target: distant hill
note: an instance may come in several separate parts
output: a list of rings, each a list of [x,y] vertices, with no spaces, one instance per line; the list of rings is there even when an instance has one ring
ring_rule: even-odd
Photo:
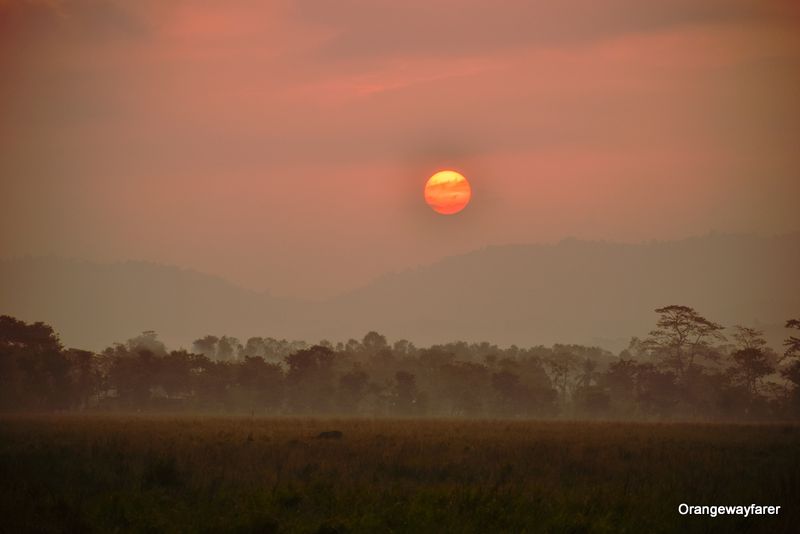
[[[390,275],[330,302],[328,327],[335,333],[351,325],[367,325],[393,338],[404,337],[424,343],[455,339],[486,340],[523,345],[563,342],[593,344],[616,350],[626,346],[632,335],[643,336],[654,327],[656,307],[672,304],[690,305],[709,318],[727,325],[739,323],[764,327],[773,343],[780,343],[786,318],[800,316],[800,233],[770,238],[713,235],[673,242],[656,242],[632,245],[567,239],[555,245],[497,246],[446,259],[426,267]]]
[[[800,316],[800,233],[770,238],[715,235],[678,241],[630,245],[569,239],[554,245],[523,245],[490,247],[414,269],[387,275],[359,289],[321,303],[282,299],[243,289],[218,278],[187,270],[141,262],[102,264],[52,258],[0,260],[0,311],[27,320],[43,320],[55,326],[67,345],[98,349],[147,329],[155,329],[168,344],[188,346],[192,340],[207,333],[235,335],[243,340],[252,335],[294,338],[309,340],[360,338],[367,330],[377,330],[391,339],[406,338],[422,345],[459,339],[521,345],[550,344],[555,342],[593,344],[614,350],[624,348],[632,335],[644,336],[655,324],[654,307],[682,303],[725,325],[745,324],[763,327],[776,348],[785,334],[783,324],[787,318]]]
[[[13,315],[24,320],[42,320],[53,326],[67,345],[98,350],[117,341],[123,341],[145,330],[155,330],[170,347],[189,347],[193,340],[207,333],[226,334],[240,337],[287,330],[287,317],[297,317],[298,302],[278,299],[238,287],[222,279],[193,271],[145,262],[131,261],[122,263],[104,264],[50,257],[0,260],[0,313]]]

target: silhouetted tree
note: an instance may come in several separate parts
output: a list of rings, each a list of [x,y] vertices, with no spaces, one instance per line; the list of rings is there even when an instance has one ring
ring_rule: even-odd
[[[524,399],[525,394],[524,387],[520,382],[519,376],[509,371],[501,371],[492,375],[491,379],[493,388],[497,395],[496,413],[507,415],[512,415],[520,413],[523,409]]]
[[[235,338],[207,336],[193,343],[196,352],[168,351],[153,331],[148,331],[97,354],[75,349],[65,350],[52,328],[42,323],[29,324],[7,316],[0,317],[0,409],[86,409],[92,407],[134,409],[196,409],[207,411],[290,412],[308,414],[341,413],[526,417],[546,417],[560,412],[568,417],[709,417],[764,419],[800,415],[800,341],[793,334],[785,341],[786,351],[780,362],[758,329],[734,326],[731,345],[714,345],[723,339],[720,327],[685,306],[661,307],[658,326],[645,341],[634,339],[618,358],[596,347],[565,345],[501,348],[488,343],[455,342],[418,349],[404,339],[391,345],[379,333],[370,332],[360,341],[306,347],[304,342],[251,336],[243,348]],[[783,380],[768,380],[778,367]],[[795,333],[800,321],[791,319],[787,324]]]
[[[364,337],[362,343],[363,350],[370,354],[376,354],[381,351],[389,348],[386,337],[374,331],[369,331]]]
[[[179,351],[173,351],[163,356],[155,362],[155,374],[153,377],[153,383],[163,389],[165,396],[173,398],[188,398],[192,393],[192,371],[195,366],[194,356],[184,350]]]
[[[711,351],[710,342],[714,340],[720,341],[725,339],[721,332],[724,327],[707,319],[699,314],[691,307],[675,305],[671,305],[654,310],[660,315],[657,324],[657,329],[651,331],[644,343],[647,348],[651,349],[665,367],[675,372],[679,382],[685,382],[688,373],[696,363],[696,359],[701,356],[713,358],[715,354]]]
[[[492,386],[497,396],[494,412],[498,415],[509,416],[536,416],[549,415],[553,413],[558,395],[557,390],[529,386],[522,382],[518,374],[506,370],[493,374],[491,378]]]
[[[601,386],[594,384],[581,383],[576,388],[574,395],[574,403],[578,413],[595,417],[607,415],[610,409],[611,401],[609,393]]]
[[[733,328],[734,331],[732,336],[737,345],[738,349],[756,349],[761,350],[765,348],[767,344],[763,331],[750,327],[735,325]]]
[[[196,353],[201,354],[212,360],[216,359],[217,347],[219,340],[218,336],[208,335],[193,342],[193,351]]]
[[[418,399],[418,392],[416,384],[416,377],[411,373],[404,371],[398,371],[395,376],[394,396],[393,407],[395,412],[402,415],[409,415],[419,412]]]
[[[362,351],[362,345],[357,339],[350,338],[345,344],[344,351],[353,354],[357,353]]]
[[[257,410],[261,411],[266,410],[276,411],[283,399],[283,373],[279,365],[264,362],[263,358],[259,356],[252,357],[246,356],[243,361],[237,368],[238,382],[245,397],[244,401],[251,411]]]
[[[580,365],[580,369],[576,378],[576,383],[578,387],[587,387],[592,386],[596,382],[598,362],[590,358],[583,358]]]
[[[784,342],[785,350],[785,355],[789,357],[800,357],[800,338],[799,338],[790,334]],[[800,319],[792,319],[787,321],[785,328],[800,330]]]
[[[137,352],[130,352],[125,346],[117,345],[112,353],[107,350],[106,355],[112,357],[112,362],[109,374],[109,385],[116,390],[117,396],[122,404],[130,408],[145,407],[149,406],[151,397],[151,389],[155,384],[155,377],[158,370],[156,357],[150,350],[144,349]]]
[[[558,352],[546,360],[546,365],[550,372],[552,382],[560,394],[562,403],[567,403],[568,393],[576,374],[580,370],[581,360],[574,354],[566,350],[558,350]]]
[[[48,410],[67,407],[69,403],[70,380],[69,376],[70,364],[62,353],[62,347],[58,337],[50,326],[40,322],[29,324],[9,316],[0,316],[0,394],[3,405],[10,407],[23,407]]]
[[[219,340],[217,344],[217,351],[216,358],[220,361],[233,361],[237,360],[242,348],[238,339],[223,335]]]
[[[438,368],[455,360],[455,354],[438,345],[427,349],[421,349],[419,352],[419,360],[420,364],[430,370]]]
[[[466,361],[456,361],[442,365],[435,374],[435,380],[440,385],[438,389],[446,409],[446,415],[479,415],[483,409],[483,400],[489,392],[490,378],[489,370],[484,365]]]
[[[631,415],[635,413],[637,396],[637,375],[639,368],[638,364],[634,360],[620,358],[619,360],[610,364],[605,372],[600,376],[599,381],[601,385],[607,389],[609,396],[609,401],[615,412],[625,415]]]
[[[234,406],[231,391],[231,385],[236,379],[236,368],[228,362],[212,361],[201,354],[193,371],[195,396],[197,405],[205,410],[231,410]]]
[[[637,406],[641,414],[665,417],[669,415],[678,402],[680,391],[677,384],[675,375],[670,371],[663,371],[648,363],[637,365],[636,376],[636,398]]]
[[[774,372],[774,366],[765,351],[766,341],[763,337],[763,332],[752,328],[736,326],[734,336],[739,348],[730,355],[733,365],[730,371],[734,382],[744,386],[751,400],[758,394],[759,382],[762,378]]]
[[[289,355],[285,359],[288,369],[286,378],[288,390],[287,392],[290,408],[299,413],[323,413],[328,411],[332,408],[335,389],[333,379],[334,352],[328,348],[316,345],[308,349],[302,350]]]
[[[339,378],[338,399],[339,408],[346,413],[358,413],[360,404],[367,394],[369,377],[366,372],[358,368],[355,368]]]
[[[156,332],[149,330],[143,332],[140,335],[130,339],[126,343],[127,347],[130,352],[148,351],[158,357],[166,355],[167,350],[163,342],[159,340]]]
[[[64,354],[69,366],[69,381],[70,385],[69,396],[69,407],[75,409],[83,409],[88,407],[93,397],[99,393],[102,385],[101,369],[97,364],[95,356],[92,352],[78,349],[69,349]]]
[[[267,353],[267,347],[264,338],[260,337],[249,337],[247,340],[242,350],[242,357],[265,357]]]
[[[795,417],[800,417],[800,338],[790,334],[784,342],[785,350],[782,361],[785,365],[781,370],[781,374],[789,383],[787,406],[790,414]],[[800,320],[796,319],[787,320],[786,328],[800,330]]]
[[[412,356],[416,352],[416,348],[414,344],[407,340],[402,339],[395,342],[392,347],[393,352],[397,355],[402,357],[407,356]]]

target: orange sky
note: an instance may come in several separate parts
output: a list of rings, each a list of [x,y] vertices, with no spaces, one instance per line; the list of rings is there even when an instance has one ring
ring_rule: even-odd
[[[800,9],[793,1],[685,0],[653,4],[631,0],[546,2],[515,1],[493,2],[173,2],[0,1],[0,253],[4,256],[53,254],[101,260],[143,259],[189,267],[280,295],[325,296],[362,284],[377,276],[491,244],[554,241],[567,236],[622,241],[677,238],[716,232],[780,233],[800,229],[800,98]],[[436,216],[423,202],[422,187],[433,171],[456,167],[469,178],[474,194],[468,209],[453,217]]]

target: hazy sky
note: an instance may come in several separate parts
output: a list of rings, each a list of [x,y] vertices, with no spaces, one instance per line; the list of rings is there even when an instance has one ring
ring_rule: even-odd
[[[781,233],[800,229],[800,6],[796,1],[482,1],[204,2],[0,1],[0,256],[53,254],[99,260],[143,259],[189,267],[279,295],[323,296],[363,284],[374,277],[491,244],[555,241],[567,236],[624,241],[677,238],[713,232]],[[463,172],[473,185],[473,202],[457,216],[438,216],[423,203],[422,186],[432,173],[448,166]]]

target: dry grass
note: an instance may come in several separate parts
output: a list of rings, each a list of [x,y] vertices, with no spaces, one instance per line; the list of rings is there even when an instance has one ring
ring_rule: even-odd
[[[755,425],[419,420],[346,420],[173,417],[10,417],[0,421],[0,506],[8,531],[67,532],[93,531],[106,532],[596,532],[704,532],[711,531],[795,532],[800,526],[800,428],[792,425]],[[784,506],[779,517],[681,517],[676,510],[681,501],[693,504],[772,504]],[[318,433],[328,430],[342,430],[343,439],[317,439]]]

